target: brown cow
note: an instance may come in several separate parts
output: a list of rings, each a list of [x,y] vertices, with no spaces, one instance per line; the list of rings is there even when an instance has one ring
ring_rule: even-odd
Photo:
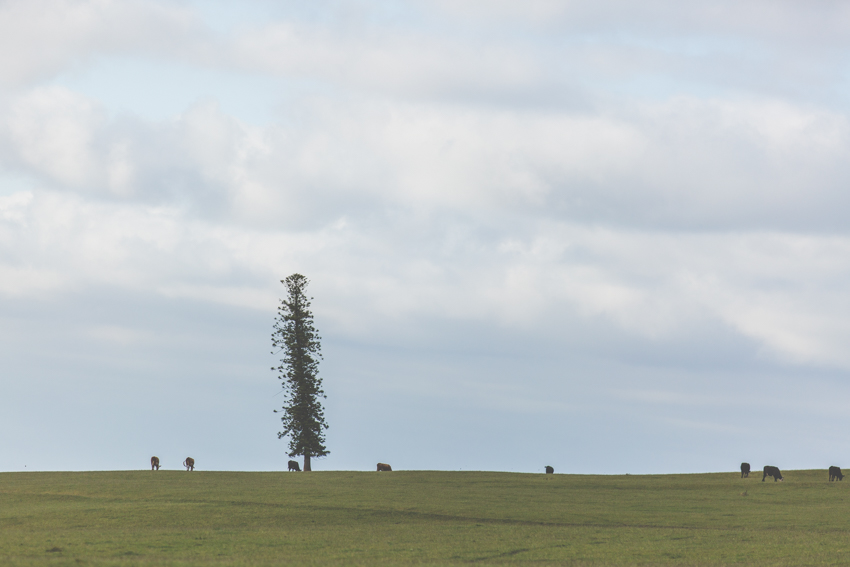
[[[160,466],[160,460],[157,456],[152,456],[151,459],[151,464],[152,470],[159,470]]]
[[[391,466],[388,464],[382,463],[378,463],[377,466],[377,471],[380,472],[391,472],[392,470]]]
[[[195,462],[193,458],[189,457],[187,457],[183,463],[183,466],[186,467],[187,471],[193,471]]]

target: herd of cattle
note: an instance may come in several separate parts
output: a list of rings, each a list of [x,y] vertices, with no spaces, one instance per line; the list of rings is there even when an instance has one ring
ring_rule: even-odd
[[[763,468],[763,474],[762,483],[768,477],[772,477],[775,481],[783,481],[784,479],[779,468],[775,466],[768,465]],[[840,468],[836,466],[830,466],[828,471],[830,482],[836,480],[840,481],[844,479]],[[741,478],[748,477],[751,470],[750,463],[743,462],[740,467],[741,473]],[[184,460],[183,465],[187,471],[193,471],[195,463],[194,458],[188,457]],[[302,472],[301,471],[298,461],[288,460],[288,471]],[[391,472],[392,468],[389,464],[383,463],[377,463],[377,472]],[[160,466],[160,459],[155,456],[151,456],[151,466],[152,470],[159,470]],[[554,474],[554,468],[547,465],[545,468],[545,474]]]
[[[294,460],[288,460],[288,472],[294,471],[297,472],[302,472],[298,462]],[[195,463],[194,458],[188,457],[184,460],[183,465],[187,471],[193,471]],[[152,456],[150,461],[152,470],[160,470],[160,460],[157,456]],[[392,468],[389,464],[381,463],[377,463],[377,472],[391,472]],[[547,467],[547,472],[550,472],[551,467]]]
[[[784,480],[781,472],[778,467],[769,465],[764,467],[762,482],[768,477],[772,477],[775,482]],[[830,482],[836,480],[840,481],[843,480],[843,475],[840,468],[836,466],[830,466],[828,470]],[[745,463],[741,463],[741,478],[748,477],[750,472],[751,468],[749,463],[743,462]]]
[[[288,471],[301,472],[298,461],[290,460],[288,463]],[[377,472],[391,472],[392,470],[391,465],[384,463],[377,463]]]
[[[188,457],[184,460],[183,465],[187,471],[193,471],[195,462],[193,458]],[[151,456],[151,466],[152,470],[160,470],[160,459],[155,456]]]

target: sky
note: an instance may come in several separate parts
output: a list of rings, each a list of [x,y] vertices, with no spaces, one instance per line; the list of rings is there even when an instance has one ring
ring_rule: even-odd
[[[328,456],[313,462],[313,470],[373,470],[378,461],[397,469],[480,470],[598,474],[734,472],[742,461],[788,469],[850,465],[850,293],[850,6],[846,2],[614,0],[239,0],[0,0],[0,429],[0,471],[146,469],[153,454],[170,470],[192,455],[199,470],[286,470],[287,442],[277,438],[283,401],[270,339],[285,276],[304,273],[322,343]]]

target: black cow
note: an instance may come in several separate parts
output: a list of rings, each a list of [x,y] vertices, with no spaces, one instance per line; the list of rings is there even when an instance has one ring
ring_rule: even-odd
[[[293,460],[289,460],[288,463],[288,472],[292,471],[301,472],[301,470],[298,462]]]
[[[545,469],[545,473],[548,474],[553,474],[554,472],[554,468],[550,466],[546,466]]]
[[[829,481],[832,481],[837,478],[839,481],[843,480],[843,475],[840,468],[836,466],[829,466]]]
[[[774,482],[778,481],[776,480],[782,481],[784,480],[780,471],[778,467],[772,466],[764,466],[762,483],[768,475],[774,478]]]
[[[743,462],[740,466],[741,474],[741,478],[748,477],[748,476],[750,472],[751,468],[749,463]]]

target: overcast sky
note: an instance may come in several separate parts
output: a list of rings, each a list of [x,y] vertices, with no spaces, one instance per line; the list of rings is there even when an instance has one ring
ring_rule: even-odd
[[[588,473],[735,471],[741,461],[790,469],[850,465],[850,53],[850,6],[846,2],[523,0],[298,1],[0,0],[0,428],[0,470],[144,469],[155,453],[170,470],[192,455],[199,470],[285,470],[287,443],[277,439],[281,388],[272,367],[270,332],[286,275],[306,274],[322,346],[329,457],[314,462],[314,469],[372,470],[379,460],[399,469],[489,470]]]

